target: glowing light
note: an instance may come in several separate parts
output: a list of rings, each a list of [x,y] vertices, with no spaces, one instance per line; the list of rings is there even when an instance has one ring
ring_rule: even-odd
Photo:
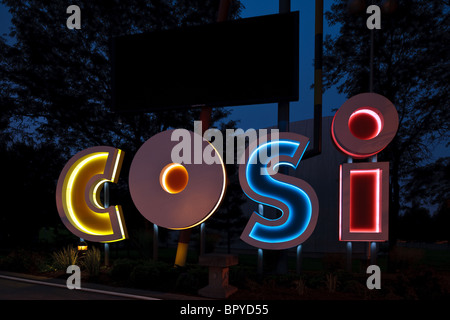
[[[339,237],[340,241],[384,241],[388,239],[388,221],[389,177],[389,162],[362,162],[360,163],[348,163],[341,165],[340,170],[339,203]]]
[[[339,240],[342,241],[343,219],[343,210],[342,206],[343,194],[342,188],[343,190],[343,182],[342,175],[343,167],[344,166],[340,165],[339,174],[339,218]]]
[[[349,151],[348,149],[344,149],[337,139],[335,133],[335,128],[334,130],[336,116],[335,116],[332,121],[331,128],[331,133],[333,141],[340,151],[354,158],[360,159],[372,156],[378,153],[379,151],[378,149],[377,151],[370,153],[366,153],[362,155],[354,152]]]
[[[217,210],[222,202],[225,194],[227,181],[226,176],[226,172],[225,165],[222,158],[220,154],[212,144],[208,142],[210,146],[215,152],[218,158],[221,165],[222,170],[223,178],[222,186],[220,195],[214,206],[209,212],[209,213],[204,216],[204,218],[188,226],[181,228],[171,228],[169,229],[176,230],[183,230],[192,228],[197,226],[203,223],[209,219]],[[187,170],[186,173],[187,175]]]
[[[84,223],[80,221],[79,217],[79,213],[76,208],[80,205],[76,202],[80,202],[79,201],[77,193],[81,191],[74,187],[75,183],[80,177],[80,172],[83,172],[87,168],[94,165],[96,161],[101,162],[106,162],[107,156],[108,158],[108,153],[97,153],[86,157],[79,162],[72,171],[69,176],[68,180],[65,194],[67,210],[70,219],[75,225],[78,229],[86,233],[90,234],[94,234],[98,232],[97,230],[87,227]],[[92,198],[97,198],[96,196]]]
[[[175,194],[179,193],[184,190],[188,183],[189,178],[188,173],[186,169],[183,165],[176,163],[171,163],[163,168],[160,175],[160,183],[163,189],[167,192],[171,194]]]
[[[225,165],[222,158],[220,154],[212,144],[208,142],[215,152],[220,162],[222,170],[223,178],[222,186],[221,189],[221,193],[213,208],[205,217],[205,218],[189,227],[190,228],[197,226],[203,223],[207,220],[216,212],[223,200],[225,194],[227,181],[226,176],[226,170]]]
[[[240,180],[244,193],[253,200],[259,203],[273,207],[281,211],[282,215],[276,219],[268,219],[254,212],[241,236],[243,241],[262,249],[285,249],[297,246],[307,239],[315,227],[318,211],[318,202],[314,190],[304,181],[296,178],[292,178],[276,172],[279,166],[289,166],[296,169],[309,142],[306,137],[290,133],[286,135],[283,133],[278,140],[271,141],[266,138],[266,142],[253,149],[245,165],[240,166]],[[256,161],[261,154],[268,154],[272,155],[264,160]],[[273,149],[278,150],[279,154],[274,154]]]
[[[63,222],[70,231],[81,238],[84,238],[90,241],[103,242],[107,242],[118,241],[126,238],[126,230],[123,219],[121,207],[117,206],[105,208],[100,199],[100,192],[105,182],[117,182],[123,157],[123,151],[109,147],[95,147],[83,151],[75,155],[66,165],[61,173],[58,183],[57,190],[57,206],[59,214]]]
[[[224,197],[227,185],[225,166],[220,154],[210,142],[193,132],[185,130],[186,137],[183,141],[195,154],[196,147],[201,151],[207,150],[208,154],[214,155],[215,162],[209,164],[205,163],[200,164],[190,161],[180,162],[172,160],[172,151],[180,143],[176,140],[172,140],[173,129],[156,134],[145,142],[137,152],[131,164],[129,178],[130,194],[137,209],[147,220],[161,227],[174,230],[188,229],[199,225],[211,217],[216,212]]]
[[[383,127],[382,120],[378,114],[374,111],[366,108],[362,108],[352,113],[349,119],[348,124],[350,130],[353,135],[358,138],[364,140],[369,140],[377,137],[380,133]]]
[[[379,232],[380,230],[379,222],[380,212],[380,169],[375,169],[373,170],[350,170],[350,232]]]
[[[360,159],[370,157],[382,151],[392,140],[395,136],[398,128],[398,114],[394,105],[386,98],[381,95],[373,93],[363,93],[352,97],[345,102],[338,110],[333,118],[331,129],[331,133],[333,141],[338,149],[344,153],[354,158]]]

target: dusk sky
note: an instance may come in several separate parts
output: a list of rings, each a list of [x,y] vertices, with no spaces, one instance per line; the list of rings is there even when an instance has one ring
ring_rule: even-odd
[[[306,1],[302,0],[291,0],[291,11],[299,11],[300,17],[300,32],[299,83],[299,101],[290,103],[290,120],[295,121],[313,118],[314,95],[314,91],[311,87],[314,80],[314,68],[313,64],[314,52],[314,22],[315,0],[310,0]],[[232,112],[230,119],[239,120],[239,127],[244,129],[253,128],[262,128],[276,125],[277,121],[277,104],[261,104],[259,105],[243,106],[231,108]],[[245,18],[278,13],[279,0],[241,0],[245,7],[242,13],[242,18]],[[324,93],[323,98],[323,116],[329,116],[333,115],[332,109],[340,107],[347,98],[343,95],[338,93],[335,88],[331,88]],[[10,15],[4,5],[0,3],[0,35],[6,36],[10,26]],[[450,153],[450,147],[438,146],[435,153],[435,158],[443,156],[448,156]],[[329,27],[327,22],[324,18],[324,38],[326,34],[335,34],[339,32],[339,26]],[[324,11],[329,11],[333,0],[324,0]]]
[[[300,11],[300,80],[299,101],[291,103],[291,121],[295,121],[305,119],[313,118],[313,89],[310,88],[313,83],[314,77],[314,69],[313,65],[314,51],[314,14],[315,0],[310,0],[306,1],[294,0],[291,3],[291,11]],[[277,104],[262,104],[255,106],[245,106],[232,108],[233,112],[231,118],[234,120],[240,119],[239,125],[244,129],[267,127],[276,124],[277,118]],[[242,0],[245,8],[242,13],[242,18],[273,14],[278,13],[278,8],[279,4],[278,0]],[[340,106],[346,99],[341,95],[337,94],[335,90],[328,90],[323,97],[323,116],[332,115],[331,109]],[[10,15],[4,5],[0,3],[0,35],[7,33],[10,26]],[[325,21],[324,26],[324,34],[328,33],[337,32],[337,28],[330,29]],[[332,0],[326,0],[324,10],[328,10],[332,4]],[[259,115],[264,114],[264,117],[256,117],[255,114]]]
[[[313,118],[314,96],[314,91],[311,87],[314,81],[314,68],[313,64],[314,54],[314,38],[315,32],[314,28],[315,4],[314,0],[303,1],[297,0],[292,0],[291,5],[291,11],[299,11],[300,17],[300,58],[299,101],[290,103],[290,117],[291,121],[295,121]],[[231,119],[240,119],[240,125],[243,129],[267,127],[275,125],[277,120],[277,104],[264,104],[256,106],[234,107]],[[278,6],[279,4],[277,0],[260,0],[262,1],[243,0],[242,2],[246,8],[242,13],[242,18],[278,13]],[[335,114],[330,110],[338,107],[346,100],[345,96],[338,94],[336,90],[330,89],[323,95],[323,115],[327,116]],[[324,34],[336,33],[340,30],[337,27],[329,28],[325,20],[324,23]],[[324,11],[329,10],[333,0],[324,0]],[[258,109],[258,114],[264,114],[264,117],[251,117],[257,107]]]

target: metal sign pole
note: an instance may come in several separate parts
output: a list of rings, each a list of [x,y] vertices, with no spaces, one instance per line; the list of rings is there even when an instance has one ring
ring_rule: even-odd
[[[263,249],[259,248],[258,247],[257,262],[257,274],[262,275],[263,273]],[[264,208],[262,204],[259,204],[258,207],[258,213],[262,216],[264,216]]]
[[[105,181],[103,189],[104,197],[104,207],[107,208],[109,207],[109,183]],[[105,265],[108,266],[109,266],[109,243],[104,243],[104,249]]]
[[[180,232],[179,239],[175,261],[175,265],[180,266],[185,266],[187,257],[188,246],[190,241],[191,229],[186,229],[181,231]],[[206,106],[201,109],[200,119],[202,123],[202,134],[209,128],[211,120],[212,108]],[[217,21],[219,22],[226,21],[228,17],[229,9],[232,0],[221,0],[220,2],[218,16]],[[200,240],[201,244],[205,243],[204,242],[205,234],[205,226],[202,224],[200,228],[201,230],[200,235],[201,239]],[[204,251],[204,246],[205,245],[201,245],[201,251]],[[202,255],[205,252],[201,252]]]
[[[282,132],[288,132],[289,130],[289,121],[290,123],[289,117],[290,113],[289,112],[290,103],[285,101],[278,103],[278,129]],[[291,11],[291,1],[289,0],[279,0],[279,14],[288,13]]]
[[[347,256],[346,263],[347,267],[347,271],[350,272],[352,271],[352,242],[348,241],[350,242],[347,242],[346,250]]]
[[[278,103],[278,128],[280,132],[289,132],[290,114],[290,105],[289,101],[282,101]],[[279,254],[279,259],[277,265],[277,273],[283,274],[288,272],[288,254],[287,250],[282,250]],[[279,14],[288,13],[291,11],[291,0],[279,0]],[[284,174],[288,174],[287,168],[281,166],[280,173]]]
[[[154,224],[153,225],[153,259],[154,261],[158,260],[158,252],[159,242],[159,238],[158,233],[159,235],[159,230],[158,225]]]

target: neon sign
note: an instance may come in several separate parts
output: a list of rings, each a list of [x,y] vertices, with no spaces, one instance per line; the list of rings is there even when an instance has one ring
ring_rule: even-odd
[[[389,162],[359,162],[357,163],[346,163],[340,166],[339,205],[339,241],[388,241],[389,199]],[[389,144],[396,134],[398,127],[398,115],[394,105],[387,99],[379,94],[371,93],[364,93],[355,96],[346,101],[340,108],[334,117],[331,128],[332,137],[336,146],[344,153],[357,159],[363,159],[377,154]]]
[[[146,142],[142,146],[137,152],[130,167],[129,182],[130,193],[135,206],[146,219],[162,227],[175,230],[180,230],[195,227],[208,219],[218,208],[224,196],[226,187],[226,176],[225,167],[221,157],[209,142],[193,132],[184,129],[186,135],[190,137],[189,142],[193,148],[197,139],[201,140],[201,150],[211,150],[218,163],[214,162],[210,164],[195,164],[193,160],[181,164],[172,162],[171,154],[178,141],[172,141],[172,134],[175,130],[168,130],[155,135]],[[196,156],[192,153],[190,157]]]
[[[227,180],[225,168],[221,153],[206,139],[195,132],[180,129],[161,132],[145,142],[135,155],[130,168],[129,181],[130,194],[136,207],[145,218],[156,225],[175,230],[192,228],[206,221],[218,209],[225,194]],[[239,180],[244,193],[255,202],[276,208],[282,212],[279,218],[269,219],[253,211],[241,236],[242,240],[258,248],[279,250],[297,246],[305,241],[313,233],[318,217],[319,205],[316,193],[306,181],[278,172],[281,167],[289,167],[298,170],[303,154],[309,143],[309,138],[293,133],[280,133],[260,137],[259,141],[252,141],[240,161]],[[106,207],[102,204],[100,193],[105,182],[117,183],[124,155],[121,150],[111,147],[93,147],[77,153],[65,166],[59,178],[56,195],[58,212],[65,226],[74,234],[89,241],[100,242],[120,241],[127,238],[125,223],[120,205]],[[359,162],[340,165],[339,206],[339,241],[386,241],[388,233],[389,162]],[[337,148],[354,159],[363,159],[375,155],[385,148],[394,137],[398,128],[398,115],[392,103],[383,96],[371,92],[354,96],[345,102],[335,115],[331,127],[331,135]],[[199,153],[209,161],[198,162]],[[176,153],[181,161],[171,160]]]
[[[314,230],[318,215],[318,202],[316,194],[310,185],[304,181],[278,172],[279,166],[288,166],[296,169],[309,143],[309,139],[301,135],[290,133],[280,133],[278,140],[272,140],[269,135],[266,142],[259,145],[253,143],[248,149],[248,161],[240,166],[239,175],[241,186],[247,196],[258,203],[274,207],[280,210],[283,214],[277,219],[268,219],[255,212],[252,215],[241,236],[242,240],[256,247],[264,249],[285,249],[299,245],[307,239]],[[270,157],[261,157],[261,153],[266,155],[270,153]],[[274,149],[279,152],[274,153]]]
[[[392,140],[395,136],[398,128],[398,115],[395,107],[388,99],[381,95],[373,93],[363,93],[352,97],[343,104],[336,113],[333,119],[331,129],[331,135],[336,146],[344,153],[354,158],[359,159],[367,158],[376,154],[383,150]]]
[[[90,241],[99,242],[110,242],[119,241],[127,238],[127,233],[123,217],[121,206],[111,206],[106,209],[100,200],[100,193],[105,182],[117,183],[124,155],[123,151],[112,147],[93,147],[77,153],[65,166],[61,173],[58,181],[56,195],[57,209],[63,223],[71,232],[79,237]]]

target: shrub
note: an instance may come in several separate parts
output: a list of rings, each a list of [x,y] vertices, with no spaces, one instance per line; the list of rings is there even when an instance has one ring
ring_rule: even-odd
[[[336,271],[345,269],[345,262],[344,257],[342,254],[334,253],[327,253],[323,258],[323,265],[325,269],[326,270],[330,272],[336,272]]]
[[[99,275],[100,269],[101,255],[100,250],[94,247],[91,248],[93,249],[88,250],[82,261],[82,265],[86,270],[88,273],[90,277],[96,277]]]
[[[337,275],[335,275],[331,273],[327,273],[326,275],[326,279],[325,283],[328,290],[328,292],[333,293],[336,291],[338,281],[337,280]]]
[[[390,262],[394,269],[399,270],[403,270],[412,269],[417,266],[424,256],[425,250],[416,248],[398,247],[394,247],[392,251],[391,251],[389,255],[390,259]]]
[[[136,287],[157,289],[161,287],[163,280],[160,275],[160,271],[157,264],[153,262],[148,262],[136,265],[130,275],[130,279]]]
[[[198,266],[188,266],[184,271],[180,273],[176,281],[175,288],[177,291],[185,293],[196,294],[199,289],[206,286],[208,282],[208,271],[206,268]]]
[[[76,265],[78,260],[78,253],[76,249],[69,246],[59,251],[52,254],[53,261],[55,268],[59,269],[60,270],[66,270],[68,266],[72,265]]]
[[[119,259],[115,260],[110,271],[110,274],[113,279],[117,281],[128,281],[130,278],[131,273],[137,264],[137,262],[133,260],[125,258],[121,258],[123,259]]]
[[[0,268],[6,270],[17,272],[26,272],[33,268],[32,253],[24,250],[20,248],[19,250],[11,252],[9,255],[1,259],[0,260]]]
[[[300,278],[298,279],[293,281],[293,283],[295,287],[296,292],[301,296],[303,296],[307,291],[307,287],[305,282],[304,279]]]

